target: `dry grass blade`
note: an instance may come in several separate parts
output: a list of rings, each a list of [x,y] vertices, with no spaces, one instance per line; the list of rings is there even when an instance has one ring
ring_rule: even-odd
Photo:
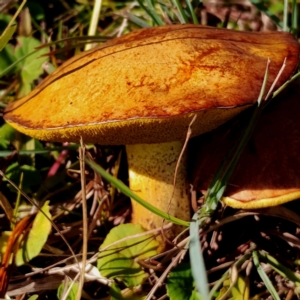
[[[6,293],[10,278],[12,271],[12,267],[11,263],[15,261],[15,257],[18,249],[22,240],[22,233],[27,230],[31,226],[32,220],[32,216],[25,217],[19,222],[17,224],[9,238],[4,255],[1,257],[0,274],[0,298],[4,298]]]
[[[88,244],[88,224],[86,196],[86,188],[85,167],[85,147],[83,143],[83,139],[81,137],[80,144],[79,152],[80,168],[81,181],[82,201],[82,211],[83,227],[82,234],[83,238],[82,255],[82,267],[80,271],[80,278],[79,285],[76,297],[77,300],[81,299],[82,292],[85,278],[85,268],[87,260]]]
[[[91,35],[95,35],[96,33],[98,23],[101,10],[102,0],[95,0],[94,2],[94,6],[92,16],[89,27],[88,33],[89,37]],[[86,44],[85,46],[85,50],[88,50],[93,48],[96,44]]]

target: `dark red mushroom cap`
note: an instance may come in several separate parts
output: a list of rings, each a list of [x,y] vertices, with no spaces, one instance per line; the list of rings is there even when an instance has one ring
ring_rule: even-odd
[[[225,192],[223,200],[227,205],[237,208],[249,209],[276,206],[300,198],[300,87],[298,82],[295,86],[289,87],[287,92],[281,95],[267,106],[261,117],[230,181]],[[213,176],[221,162],[225,159],[226,154],[238,138],[244,126],[239,126],[239,121],[233,119],[234,123],[227,124],[208,134],[197,138],[191,148],[195,154],[190,155],[198,158],[191,164],[193,168],[192,175],[195,187],[200,190],[205,192]]]

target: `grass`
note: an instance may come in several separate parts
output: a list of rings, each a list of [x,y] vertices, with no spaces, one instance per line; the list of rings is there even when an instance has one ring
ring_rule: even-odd
[[[299,254],[298,224],[292,221],[297,219],[298,211],[296,203],[270,211],[266,214],[262,211],[246,214],[220,205],[221,193],[230,181],[230,175],[238,161],[238,157],[229,163],[227,171],[219,173],[211,187],[211,192],[221,180],[225,181],[212,193],[207,195],[205,204],[201,206],[200,192],[197,190],[195,216],[191,223],[190,238],[183,236],[178,248],[174,247],[163,253],[158,253],[152,258],[142,258],[139,264],[145,277],[141,284],[134,287],[127,285],[128,278],[102,277],[95,266],[100,246],[112,228],[130,220],[130,202],[126,196],[134,198],[151,210],[171,222],[187,226],[189,223],[175,218],[157,209],[135,195],[122,182],[128,182],[124,147],[85,146],[88,165],[84,170],[82,152],[79,166],[77,145],[65,145],[35,141],[7,127],[3,121],[0,131],[1,169],[4,174],[1,184],[1,203],[3,210],[1,217],[2,232],[9,231],[12,223],[9,212],[13,210],[18,221],[31,214],[34,204],[41,208],[46,200],[50,200],[52,222],[59,233],[51,232],[39,255],[23,266],[2,268],[0,283],[8,280],[8,295],[14,296],[24,294],[28,297],[38,295],[39,299],[67,299],[67,286],[72,291],[68,299],[78,299],[82,297],[96,299],[149,299],[154,295],[160,299],[166,299],[167,295],[175,295],[168,278],[169,273],[177,278],[176,287],[195,281],[188,291],[179,288],[177,292],[182,300],[184,296],[193,299],[200,299],[196,287],[204,299],[246,299],[245,290],[251,290],[248,299],[266,299],[271,294],[275,299],[296,297],[299,284],[297,258]],[[26,33],[28,38],[35,38],[43,49],[47,49],[50,54],[43,64],[43,73],[33,64],[34,60],[26,60],[32,73],[36,73],[35,77],[26,77],[23,71],[28,66],[20,63],[33,56],[32,51],[24,53],[14,60],[11,52],[20,37],[20,31],[12,32],[11,48],[4,49],[0,58],[1,96],[2,107],[23,95],[45,77],[46,73],[83,50],[87,40],[102,41],[127,33],[137,28],[174,23],[197,23],[241,29],[261,30],[275,24],[287,31],[297,32],[297,6],[294,0],[289,11],[287,1],[282,11],[274,13],[274,2],[252,2],[251,11],[248,4],[237,6],[230,3],[225,6],[221,3],[213,9],[209,1],[202,5],[197,1],[172,1],[168,2],[145,0],[117,2],[96,1],[95,10],[91,3],[83,1],[50,1],[46,5],[33,0],[26,3],[31,15],[26,21],[26,15],[17,20],[19,26],[24,26],[29,22],[32,29]],[[10,22],[20,6],[13,4],[0,15],[4,27]],[[67,265],[81,275],[80,285],[62,284],[64,276],[75,278]],[[76,260],[82,261],[85,256],[91,269],[84,272]],[[27,278],[40,284],[40,288],[25,289]],[[176,265],[182,260],[193,267],[184,272]],[[259,18],[251,12],[256,8],[256,13],[264,12],[270,19]],[[60,280],[50,287],[49,283],[54,273]],[[244,136],[245,140],[237,152],[239,156],[250,136]],[[0,241],[2,253],[6,251],[6,241],[3,237]],[[293,241],[288,243],[282,238],[288,234]],[[85,36],[89,33],[97,36],[92,38]],[[255,126],[250,124],[249,135]],[[284,220],[282,212],[291,220]],[[21,240],[16,246],[23,248]],[[187,251],[188,246],[192,252],[188,256]],[[142,231],[135,238],[145,235]],[[292,22],[288,22],[290,10]],[[19,236],[26,236],[25,231]]]

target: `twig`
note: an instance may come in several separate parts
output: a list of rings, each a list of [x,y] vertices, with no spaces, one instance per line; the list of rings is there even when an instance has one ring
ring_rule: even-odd
[[[146,300],[150,300],[156,291],[159,286],[160,286],[167,276],[171,270],[171,269],[177,265],[180,260],[182,256],[182,252],[186,252],[186,250],[184,249],[179,252],[173,260],[168,266],[163,273],[159,279],[151,290],[147,296]]]
[[[13,182],[4,174],[2,170],[0,170],[0,176],[4,177],[17,191],[19,191],[21,195],[25,198],[42,213],[51,223],[53,227],[57,232],[60,236],[67,246],[75,261],[78,266],[79,264],[78,260],[72,248],[66,239],[57,226],[39,206],[29,197],[26,193],[19,189],[19,187]]]

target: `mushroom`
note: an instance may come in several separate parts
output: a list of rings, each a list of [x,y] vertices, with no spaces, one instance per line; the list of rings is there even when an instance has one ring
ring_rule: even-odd
[[[222,200],[225,204],[234,208],[249,209],[257,209],[275,206],[300,198],[300,126],[299,122],[300,116],[300,87],[299,82],[289,86],[288,91],[276,97],[265,109],[240,159],[237,167],[228,185]],[[242,116],[238,116],[238,120],[229,123],[208,134],[194,139],[191,144],[191,157],[197,155],[197,162],[193,161],[191,172],[195,187],[205,193],[212,177],[234,143],[240,136],[245,124],[242,120]]]
[[[270,72],[267,87],[273,82],[286,57],[287,65],[277,84],[279,86],[289,79],[298,64],[299,48],[297,41],[288,33],[276,32],[260,33],[244,32],[193,25],[174,25],[142,29],[112,40],[100,46],[72,58],[60,67],[32,92],[22,99],[11,104],[6,108],[4,117],[6,122],[25,134],[42,140],[79,142],[81,136],[85,142],[108,144],[127,144],[126,148],[129,166],[130,186],[134,192],[160,209],[183,220],[190,219],[190,206],[186,178],[185,157],[181,161],[177,175],[176,187],[173,192],[173,180],[176,164],[191,120],[197,116],[192,128],[192,136],[208,132],[222,124],[253,104],[257,100],[262,84],[268,57],[271,61]],[[138,223],[147,229],[161,227],[162,219],[154,215],[138,204],[133,203],[132,223]],[[169,232],[169,237],[173,237],[176,231]]]

